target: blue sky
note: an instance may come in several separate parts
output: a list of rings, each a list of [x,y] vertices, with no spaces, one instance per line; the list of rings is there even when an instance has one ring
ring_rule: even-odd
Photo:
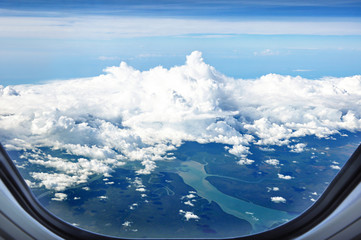
[[[32,1],[26,0],[6,0],[0,2],[0,8],[18,11],[24,11],[28,14],[32,12],[58,12],[70,14],[101,14],[124,15],[168,16],[215,17],[237,18],[242,17],[267,17],[274,16],[278,17],[283,16],[287,17],[291,16],[332,17],[359,17],[361,10],[361,2],[357,0],[305,0],[301,1],[297,0],[223,0],[160,0],[156,1],[144,0],[66,0],[57,1],[37,0]]]
[[[145,70],[160,65],[167,67],[184,64],[186,55],[195,50],[203,51],[204,60],[226,75],[241,78],[255,78],[268,73],[274,73],[312,78],[319,78],[325,76],[349,76],[361,73],[359,65],[361,61],[361,1],[204,1],[18,1],[0,1],[0,85],[10,85],[42,82],[48,80],[95,76],[101,74],[103,69],[108,66],[119,65],[121,60],[138,69]]]

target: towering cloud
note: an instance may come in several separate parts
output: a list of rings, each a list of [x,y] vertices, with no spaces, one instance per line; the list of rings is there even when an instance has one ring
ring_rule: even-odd
[[[112,168],[123,164],[128,161],[141,161],[143,168],[137,172],[144,175],[156,168],[156,160],[168,158],[167,152],[175,149],[186,141],[196,141],[200,143],[216,142],[230,145],[228,151],[238,157],[240,163],[252,164],[252,160],[248,159],[250,143],[265,147],[272,145],[287,145],[292,152],[301,152],[306,145],[302,143],[294,143],[290,140],[311,134],[321,138],[336,134],[341,130],[361,131],[361,76],[338,78],[329,77],[316,80],[270,74],[252,80],[236,79],[223,75],[204,62],[200,52],[196,51],[187,57],[186,64],[167,69],[160,66],[143,72],[134,69],[123,62],[117,67],[105,68],[105,74],[96,77],[52,82],[40,85],[20,85],[9,87],[0,87],[0,141],[9,149],[36,149],[43,146],[63,150],[70,154],[79,157],[74,168],[81,172],[82,179],[75,179],[75,173],[60,164],[59,159],[48,157],[38,158],[44,153],[37,153],[33,156],[27,156],[33,163],[54,167],[61,173],[53,178],[64,178],[64,185],[54,186],[59,189],[70,186],[70,182],[81,182],[93,173],[110,173]],[[53,179],[43,174],[33,172],[33,177],[40,180]],[[48,180],[42,185],[52,187]]]

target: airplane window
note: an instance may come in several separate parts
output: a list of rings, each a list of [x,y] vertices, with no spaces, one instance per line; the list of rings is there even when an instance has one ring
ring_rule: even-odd
[[[40,203],[53,214],[73,225],[93,232],[125,238],[226,238],[251,235],[273,229],[297,217],[315,203],[361,142],[361,78],[359,67],[361,37],[358,4],[327,3],[316,6],[307,1],[299,6],[289,3],[285,5],[229,1],[227,6],[211,1],[165,3],[103,3],[95,1],[90,5],[83,3],[38,3],[31,6],[4,1],[0,6],[4,16],[0,17],[2,64],[0,68],[0,140]],[[340,6],[338,14],[331,10]]]

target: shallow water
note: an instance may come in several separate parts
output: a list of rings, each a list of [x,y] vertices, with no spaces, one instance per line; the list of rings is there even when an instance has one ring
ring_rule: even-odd
[[[221,207],[223,211],[239,218],[244,219],[251,223],[253,227],[253,233],[265,231],[278,224],[284,223],[292,219],[298,215],[285,212],[260,206],[237,198],[235,198],[223,193],[207,181],[205,178],[213,175],[208,175],[204,169],[204,165],[195,161],[186,161],[181,164],[181,167],[177,173],[182,177],[185,183],[196,189],[198,195],[210,201],[214,201]]]

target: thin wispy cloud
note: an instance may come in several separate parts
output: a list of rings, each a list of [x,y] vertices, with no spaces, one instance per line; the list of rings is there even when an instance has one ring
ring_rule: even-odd
[[[142,0],[136,1],[107,1],[95,0],[90,2],[85,0],[69,1],[41,1],[43,0],[32,1],[32,4],[25,4],[16,0],[5,0],[0,3],[0,9],[2,8],[20,13],[31,15],[34,11],[46,14],[71,14],[86,15],[84,14],[102,15],[109,14],[114,16],[118,15],[137,16],[169,16],[194,17],[215,16],[223,18],[245,16],[249,16],[253,17],[258,16],[308,16],[313,15],[319,17],[337,16],[342,17],[347,17],[360,15],[361,3],[356,0],[341,1],[337,0],[330,1],[322,0],[317,1],[309,0],[299,1],[295,0],[277,1],[255,0],[243,0],[209,1],[208,0],[196,1],[187,0],[181,1],[173,1],[169,0],[161,1],[146,1]]]
[[[271,34],[324,35],[361,35],[361,22],[356,20],[344,21],[319,21],[315,22],[309,21],[252,21],[238,20],[194,19],[161,18],[123,17],[91,16],[80,16],[76,17],[0,17],[0,37],[5,38],[34,38],[57,39],[106,39],[157,36],[178,36],[196,34],[204,34],[208,36],[223,34],[263,34],[267,35]]]
[[[269,49],[266,49],[262,51],[258,51],[254,52],[254,55],[257,56],[273,56],[281,54],[279,53],[281,52]]]
[[[313,70],[310,69],[297,69],[293,70],[293,72],[309,72]]]
[[[102,61],[107,61],[120,60],[120,57],[116,56],[99,56],[98,59]]]

